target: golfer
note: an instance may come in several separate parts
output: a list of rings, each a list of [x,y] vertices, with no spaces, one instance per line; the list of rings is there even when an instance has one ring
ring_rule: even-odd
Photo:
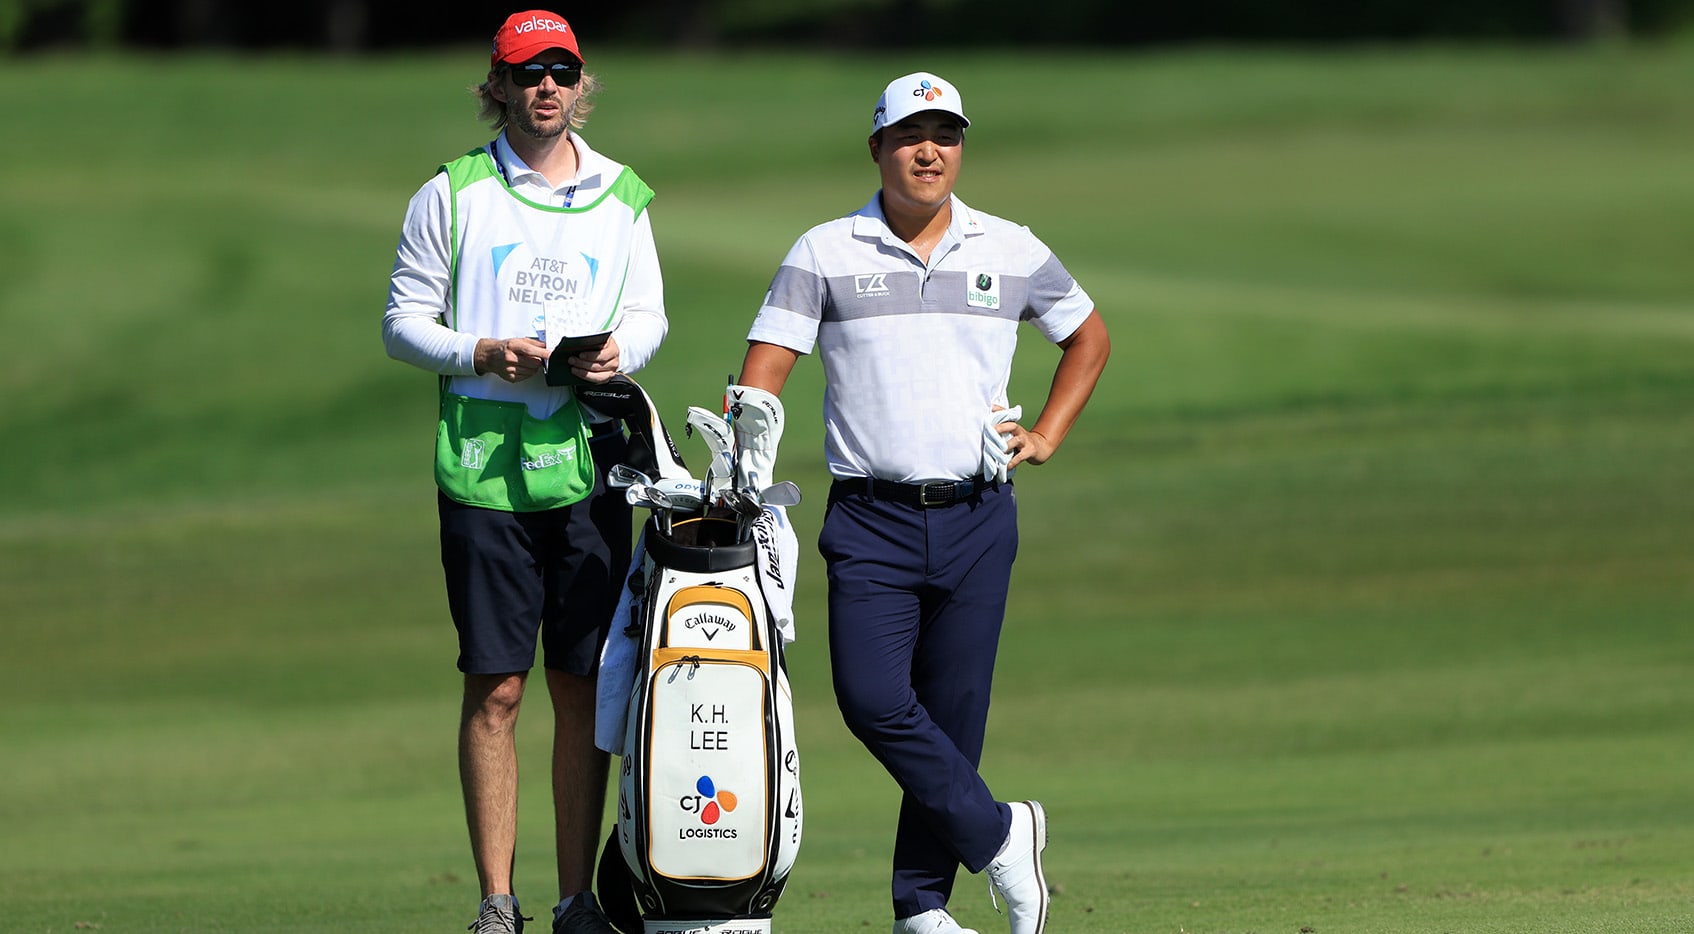
[[[441,410],[435,458],[442,562],[464,680],[458,756],[468,829],[482,895],[475,932],[522,932],[524,922],[512,886],[518,780],[513,732],[539,637],[554,716],[553,791],[560,902],[554,911],[554,932],[612,932],[589,890],[600,839],[608,759],[592,742],[598,660],[631,551],[629,506],[606,491],[605,469],[622,461],[627,443],[618,427],[579,405],[568,381],[601,382],[619,371],[638,371],[656,352],[667,331],[660,270],[646,206],[653,193],[630,169],[593,150],[580,134],[594,90],[574,29],[558,14],[537,10],[513,14],[495,33],[489,71],[476,93],[498,137],[441,167],[407,206],[382,329],[388,355],[441,376]],[[568,352],[556,349],[562,339],[608,330],[605,342]]]
[[[835,692],[845,722],[904,791],[893,848],[892,900],[895,932],[960,932],[947,907],[958,868],[987,873],[1016,934],[1042,932],[1049,905],[1041,858],[1047,839],[1046,815],[1039,802],[998,800],[978,773],[997,646],[1017,543],[1016,502],[1010,473],[1022,463],[1041,464],[1054,455],[1088,400],[1110,352],[1107,330],[1092,302],[1046,246],[1023,226],[971,209],[953,193],[962,166],[967,120],[957,88],[936,75],[916,72],[889,83],[874,111],[867,147],[880,172],[881,190],[854,214],[816,226],[801,237],[778,268],[751,331],[740,382],[779,393],[801,354],[822,353],[827,465],[834,479],[818,546],[827,563],[830,652]],[[1027,428],[1006,395],[1019,323],[1023,321],[1063,349],[1045,406]]]

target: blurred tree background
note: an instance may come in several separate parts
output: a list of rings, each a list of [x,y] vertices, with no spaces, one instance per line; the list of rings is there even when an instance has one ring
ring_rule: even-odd
[[[1604,41],[1671,36],[1694,27],[1694,0],[1362,0],[1345,5],[1302,0],[1199,0],[1183,3],[1126,3],[1121,0],[1052,0],[1033,11],[1029,4],[1004,0],[626,0],[620,3],[554,7],[596,41],[651,47],[714,48],[771,45],[843,49],[936,45],[1001,47],[1058,46],[1120,47],[1206,42]],[[213,48],[326,50],[355,53],[485,41],[507,8],[423,0],[316,0],[287,4],[239,4],[213,0],[0,0],[0,52],[11,53],[93,47],[154,49]]]

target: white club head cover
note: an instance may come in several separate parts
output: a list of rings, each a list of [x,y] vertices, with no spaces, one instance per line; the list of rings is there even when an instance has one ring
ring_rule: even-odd
[[[730,385],[727,390],[736,444],[735,483],[738,488],[746,488],[755,484],[768,485],[774,481],[774,469],[785,420],[784,407],[778,396],[759,388],[741,385]]]
[[[998,483],[1007,481],[1008,475],[1008,466],[1011,456],[1008,445],[1008,436],[998,431],[996,426],[1021,420],[1023,408],[1019,405],[987,413],[983,422],[982,478],[986,481]]]
[[[729,486],[733,478],[735,459],[733,449],[735,441],[728,425],[722,416],[698,406],[688,406],[686,414],[686,424],[698,434],[710,451],[710,461],[705,476],[708,493],[714,498],[718,492]]]

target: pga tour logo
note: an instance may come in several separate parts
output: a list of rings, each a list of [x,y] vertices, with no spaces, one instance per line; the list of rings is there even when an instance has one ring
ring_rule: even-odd
[[[460,464],[463,469],[478,470],[482,469],[485,463],[486,449],[484,442],[478,439],[466,439],[463,444]]]

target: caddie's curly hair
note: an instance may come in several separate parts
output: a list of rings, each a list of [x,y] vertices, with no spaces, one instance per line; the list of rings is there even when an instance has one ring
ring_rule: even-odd
[[[498,134],[507,127],[507,106],[491,94],[489,86],[500,78],[498,70],[491,70],[483,82],[468,89],[477,98],[479,105],[478,118],[488,123]],[[578,88],[579,94],[567,117],[570,127],[579,130],[583,128],[589,115],[595,107],[591,97],[600,89],[597,77],[585,71],[581,74]]]

